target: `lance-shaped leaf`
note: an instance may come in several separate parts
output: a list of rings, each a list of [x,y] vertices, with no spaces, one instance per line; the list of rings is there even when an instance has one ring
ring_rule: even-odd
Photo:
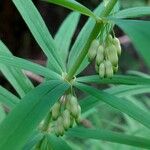
[[[121,112],[126,114],[142,124],[147,127],[150,128],[150,113],[148,113],[142,109],[140,108],[136,105],[128,100],[121,98],[119,98],[115,96],[102,91],[96,89],[92,87],[88,86],[84,84],[78,83],[76,83],[76,87],[83,91],[100,100],[117,109]]]
[[[52,68],[59,73],[61,73],[64,68],[60,58],[56,47],[54,41],[47,28],[40,14],[36,8],[31,0],[13,0],[13,2],[19,11],[26,23],[35,39],[40,46],[41,48],[48,58],[49,61],[51,61]]]
[[[90,129],[78,127],[79,128],[74,128],[68,131],[67,134],[70,137],[88,138],[99,140],[107,141],[115,143],[123,144],[133,146],[144,148],[146,148],[150,149],[150,140],[146,138],[136,136],[128,135],[121,133],[119,133],[107,130],[101,129]]]
[[[20,99],[18,98],[10,92],[4,88],[0,86],[0,103],[1,103],[6,106],[10,109],[14,108],[16,105],[17,104],[20,102]]]
[[[53,71],[49,70],[49,69],[37,64],[31,62],[24,59],[13,56],[9,57],[11,56],[7,57],[9,56],[1,56],[4,55],[0,53],[1,54],[0,57],[0,64],[3,64],[8,66],[10,65],[17,68],[22,69],[28,70],[40,75],[47,77],[51,79],[59,79],[60,77],[60,75]]]
[[[132,7],[134,8],[130,8],[122,10],[113,15],[113,17],[118,18],[132,18],[146,16],[150,16],[150,7]]]
[[[6,114],[3,107],[1,103],[0,104],[0,123],[5,119],[6,115]]]
[[[29,137],[45,116],[49,112],[51,108],[54,104],[60,97],[69,87],[68,84],[67,84],[62,81],[57,80],[49,82],[46,82],[37,87],[27,94],[17,106],[11,112],[1,124],[0,127],[0,149],[4,149],[9,150],[9,149],[14,150],[23,148],[23,146],[26,142],[26,141]]]
[[[125,75],[127,76],[120,75],[116,75],[111,78],[101,78],[97,75],[93,75],[89,76],[81,77],[77,78],[77,80],[78,82],[91,83],[109,84],[119,84],[134,85],[140,85],[138,84],[146,85],[144,84],[150,85],[150,79],[141,77],[133,76]]]
[[[79,55],[84,47],[92,31],[92,29],[93,29],[96,22],[91,18],[89,18],[85,25],[84,25],[77,38],[71,49],[68,60],[68,64],[67,65],[68,69],[71,69],[76,60],[76,59]],[[83,70],[89,63],[87,59],[88,58],[85,58],[82,63],[79,69],[79,72]],[[96,8],[96,10],[94,12],[95,14],[100,15],[104,7],[103,6],[105,5],[101,4]]]
[[[21,97],[25,96],[25,94],[29,92],[34,87],[30,80],[27,78],[21,70],[11,66],[11,65],[8,66],[0,64],[0,71],[3,73],[6,78],[14,88],[20,96]],[[13,56],[9,50],[1,40],[0,42],[0,53],[1,57],[3,55],[9,57]]]
[[[79,12],[82,14],[86,15],[87,16],[93,17],[95,20],[97,18],[95,14],[90,10],[89,9],[78,2],[74,0],[43,0],[54,4],[55,4],[68,8],[74,11],[78,11]]]
[[[147,93],[150,92],[150,86],[144,86],[140,85],[136,86],[138,85],[134,86],[136,85],[128,86],[123,85],[119,86],[116,86],[109,88],[105,90],[104,91],[108,93],[117,96],[115,97],[119,97],[122,98],[126,96],[126,95],[131,96],[139,94]],[[82,109],[82,113],[89,111],[90,109],[95,107],[101,104],[102,104],[103,101],[99,101],[101,100],[98,98],[96,98],[92,96],[88,96],[84,98],[79,101]]]
[[[67,58],[69,50],[73,35],[77,26],[79,19],[79,15],[80,17],[79,13],[72,12],[74,13],[69,14],[69,16],[65,19],[57,32],[55,36],[55,42],[58,48],[59,53],[62,58],[62,60],[64,63],[65,66],[66,64]]]
[[[52,148],[52,149],[56,150],[60,150],[60,148],[61,146],[61,149],[66,150],[72,150],[72,149],[66,141],[59,137],[59,138],[53,135],[48,135],[48,141]]]

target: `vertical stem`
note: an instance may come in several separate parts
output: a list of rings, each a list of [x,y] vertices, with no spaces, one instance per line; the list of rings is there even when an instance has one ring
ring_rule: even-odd
[[[67,77],[66,75],[66,80],[68,81],[72,80],[73,77],[80,66],[80,64],[81,64],[83,60],[86,56],[88,52],[88,50],[93,39],[94,39],[98,36],[99,32],[103,25],[103,22],[99,22],[99,23],[97,22],[94,27],[88,39],[88,40],[85,45],[83,49],[77,58],[76,62],[74,63],[72,67],[69,71]],[[110,1],[105,8],[101,14],[100,18],[101,17],[105,17],[108,16],[117,2],[119,0],[110,0]]]

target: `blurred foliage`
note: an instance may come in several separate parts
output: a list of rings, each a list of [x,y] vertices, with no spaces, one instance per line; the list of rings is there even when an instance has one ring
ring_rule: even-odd
[[[129,0],[120,0],[121,2],[121,6],[124,8],[132,7],[137,6],[145,6],[149,4],[150,2],[149,0],[133,0],[135,1]]]

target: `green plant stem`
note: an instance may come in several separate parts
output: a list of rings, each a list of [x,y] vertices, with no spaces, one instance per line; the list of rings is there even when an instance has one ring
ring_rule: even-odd
[[[96,23],[86,43],[83,49],[80,54],[77,58],[76,62],[74,63],[72,67],[69,71],[66,77],[66,78],[67,81],[71,81],[77,71],[80,66],[82,62],[86,56],[88,52],[88,50],[93,39],[94,39],[98,36],[99,32],[101,29],[103,25],[103,22],[96,22]],[[110,13],[114,7],[118,0],[110,0],[110,1],[105,8],[101,14],[100,18],[101,17],[107,17]]]

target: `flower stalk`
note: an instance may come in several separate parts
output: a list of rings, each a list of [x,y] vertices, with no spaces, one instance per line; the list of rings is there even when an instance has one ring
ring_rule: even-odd
[[[96,23],[86,43],[83,49],[77,58],[76,62],[74,63],[72,67],[69,71],[66,77],[66,80],[70,82],[74,76],[80,66],[82,62],[86,56],[88,52],[90,45],[93,39],[96,39],[97,35],[98,37],[99,32],[103,26],[103,22],[102,21],[100,22],[96,22]],[[110,0],[108,4],[107,4],[100,17],[103,18],[103,17],[107,17],[111,12],[118,0]]]

